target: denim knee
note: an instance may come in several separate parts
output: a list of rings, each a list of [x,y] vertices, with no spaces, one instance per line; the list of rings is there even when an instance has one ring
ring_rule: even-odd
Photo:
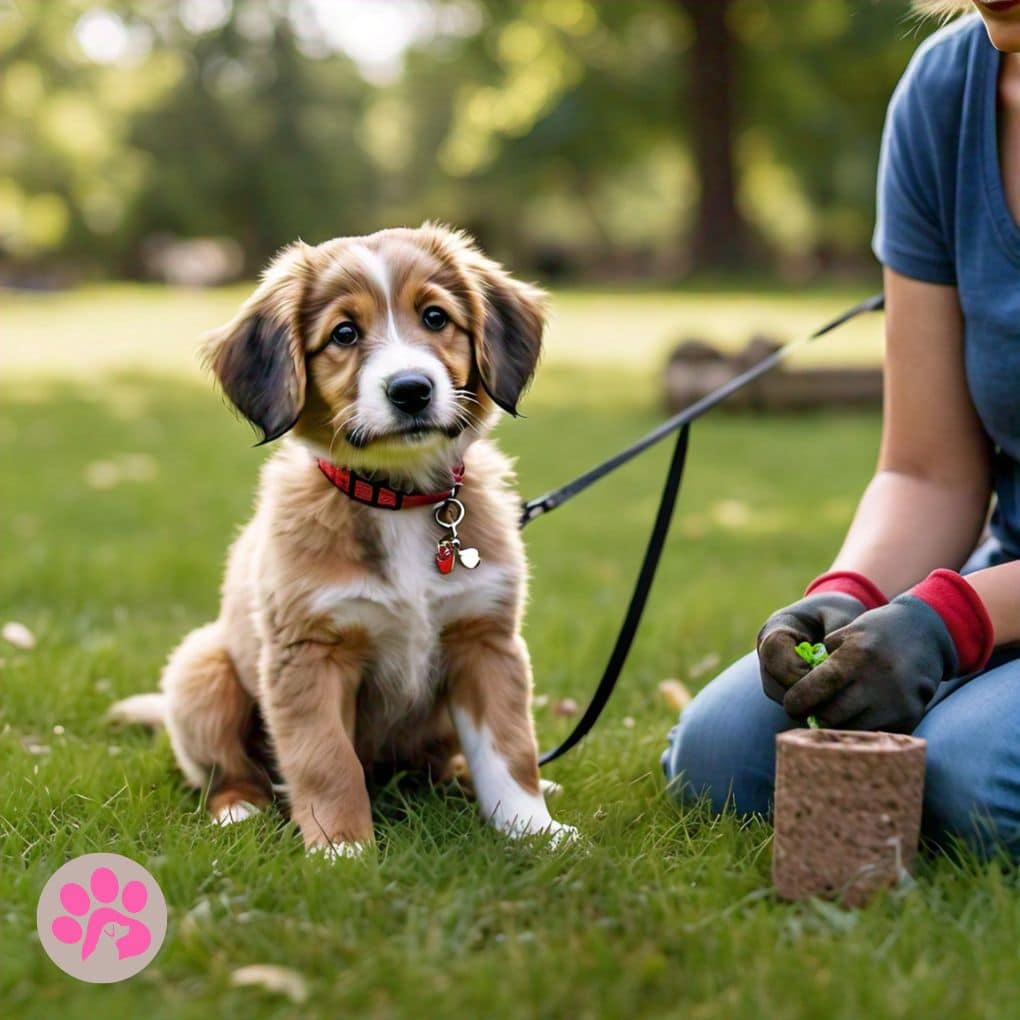
[[[978,746],[979,735],[968,724],[966,717],[954,718],[952,699],[948,699],[941,711],[930,713],[915,733],[927,740],[923,825],[924,837],[936,846],[946,848],[959,841],[984,858],[1004,849],[1014,860],[1020,858],[1020,781],[1014,774],[1004,773],[994,747]]]
[[[670,732],[667,747],[660,760],[672,794],[688,803],[705,796],[714,811],[719,812],[731,805],[739,814],[767,814],[771,808],[774,778],[776,733],[793,725],[780,707],[762,693],[756,653],[751,653],[733,664],[703,689],[683,712],[678,723]]]

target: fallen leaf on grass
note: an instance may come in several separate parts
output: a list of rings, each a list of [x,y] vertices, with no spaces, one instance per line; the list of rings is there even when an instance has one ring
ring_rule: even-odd
[[[97,490],[109,490],[118,486],[123,482],[145,482],[157,477],[157,462],[148,454],[118,454],[115,460],[102,460],[92,462],[85,467],[85,481],[88,486]]]
[[[147,454],[138,453],[134,454],[124,454],[119,459],[119,465],[122,477],[132,481],[142,482],[154,479],[157,474],[157,463],[153,457]]]
[[[3,639],[15,647],[25,650],[32,650],[36,644],[36,638],[29,628],[18,622],[12,621],[4,624],[1,632]]]
[[[96,461],[88,464],[85,470],[85,481],[88,486],[97,490],[108,490],[117,486],[121,480],[121,472],[117,465],[111,461]]]
[[[231,984],[236,987],[259,987],[267,991],[286,996],[295,1004],[302,1004],[308,999],[307,982],[301,974],[293,969],[271,964],[257,964],[240,968],[231,974]]]
[[[691,678],[698,678],[719,666],[721,661],[720,656],[716,653],[709,653],[698,660],[689,667],[688,674]]]
[[[752,508],[742,500],[726,499],[713,504],[709,511],[713,522],[725,529],[734,530],[742,530],[747,527],[753,518]]]
[[[667,679],[658,684],[658,691],[663,701],[668,707],[681,712],[692,700],[692,696],[685,684],[678,679]]]
[[[206,897],[202,897],[185,915],[179,924],[179,933],[185,937],[190,937],[203,925],[210,921],[213,915],[212,902]]]
[[[577,702],[572,698],[563,698],[556,702],[553,708],[553,713],[558,716],[562,716],[567,717],[576,715],[579,710]]]

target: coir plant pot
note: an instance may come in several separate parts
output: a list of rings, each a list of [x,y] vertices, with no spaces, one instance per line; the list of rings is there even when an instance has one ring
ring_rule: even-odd
[[[880,889],[894,885],[916,857],[920,829],[926,744],[922,739],[896,734],[801,728],[777,736],[773,878],[778,894],[793,901],[814,896],[838,900],[848,906],[862,906]]]

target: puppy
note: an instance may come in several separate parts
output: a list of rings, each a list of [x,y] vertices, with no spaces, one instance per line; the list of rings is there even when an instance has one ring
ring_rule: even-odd
[[[141,695],[114,707],[119,718],[166,725],[178,764],[192,785],[209,790],[208,807],[217,822],[236,821],[269,804],[274,788],[258,738],[263,729],[306,848],[349,856],[373,842],[373,826],[365,776],[379,766],[423,771],[443,778],[463,753],[483,817],[509,836],[546,833],[557,841],[575,832],[550,818],[540,784],[530,705],[531,667],[520,629],[527,575],[509,462],[485,436],[501,410],[513,414],[539,359],[544,322],[543,293],[513,279],[463,234],[427,224],[309,246],[299,241],[279,253],[233,321],[211,336],[206,358],[231,403],[270,441],[284,439],[262,470],[256,510],[230,551],[218,620],[190,633],[168,660],[159,695]]]

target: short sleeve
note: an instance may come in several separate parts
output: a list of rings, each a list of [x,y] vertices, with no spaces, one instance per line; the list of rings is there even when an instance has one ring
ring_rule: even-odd
[[[924,97],[917,57],[900,81],[889,105],[883,134],[878,174],[876,223],[872,245],[874,253],[882,264],[906,276],[926,282],[949,285],[957,283],[952,247],[951,225],[945,222],[945,204],[940,200],[953,172],[956,153],[941,125],[934,119],[931,94]]]

